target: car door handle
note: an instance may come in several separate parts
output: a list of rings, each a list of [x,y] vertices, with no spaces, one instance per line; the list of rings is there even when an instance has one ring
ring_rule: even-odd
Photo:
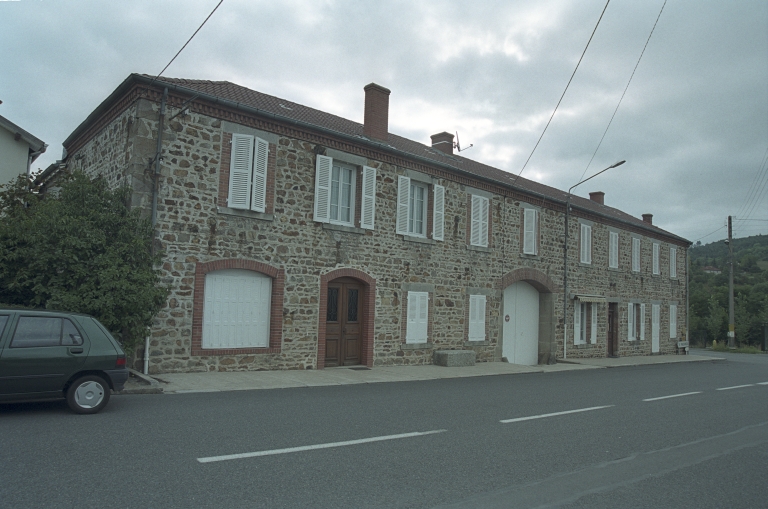
[[[69,352],[73,354],[78,354],[83,353],[84,349],[81,347],[76,347],[75,348],[71,348],[70,347]]]

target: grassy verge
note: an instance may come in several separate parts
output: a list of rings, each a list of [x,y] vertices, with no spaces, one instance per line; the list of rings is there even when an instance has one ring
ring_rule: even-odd
[[[726,342],[724,341],[719,343],[713,342],[712,350],[720,352],[742,353],[749,354],[760,354],[765,353],[758,348],[754,346],[740,346],[734,349],[729,349]]]

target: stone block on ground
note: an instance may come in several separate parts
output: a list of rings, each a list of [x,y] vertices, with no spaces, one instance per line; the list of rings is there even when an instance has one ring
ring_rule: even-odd
[[[476,361],[476,352],[472,350],[439,350],[434,352],[433,363],[438,366],[453,367],[474,366]]]

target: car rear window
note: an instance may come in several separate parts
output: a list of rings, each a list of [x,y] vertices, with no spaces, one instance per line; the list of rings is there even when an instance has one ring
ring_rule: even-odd
[[[21,316],[19,320],[10,345],[11,348],[47,347],[63,345],[67,346],[82,345],[82,338],[77,330],[70,320],[56,317],[37,317]]]

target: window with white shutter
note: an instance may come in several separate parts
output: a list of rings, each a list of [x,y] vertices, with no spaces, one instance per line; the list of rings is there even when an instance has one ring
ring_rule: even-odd
[[[396,232],[399,234],[408,235],[409,204],[410,202],[411,178],[404,176],[398,176],[398,196],[397,205],[396,228]]]
[[[581,224],[581,236],[580,238],[581,242],[580,251],[581,255],[580,258],[580,262],[586,264],[591,264],[591,225]]]
[[[524,222],[523,245],[523,254],[536,255],[537,253],[537,211],[534,209],[524,208]]]
[[[427,337],[428,329],[428,306],[429,296],[428,292],[408,292],[406,335],[406,343],[426,343],[428,339]]]
[[[485,295],[470,295],[469,324],[469,332],[468,330],[469,341],[485,341],[486,337],[485,319],[486,297]]]
[[[434,185],[433,188],[434,199],[433,208],[433,227],[432,236],[434,240],[440,241],[444,241],[444,224],[445,202],[445,188],[440,185]]]
[[[632,272],[640,272],[640,238],[632,238]]]
[[[677,337],[677,307],[674,303],[669,306],[669,336],[671,340]]]
[[[653,243],[653,252],[652,250],[653,256],[652,263],[653,275],[660,275],[660,245],[657,243]]]
[[[646,306],[643,302],[643,304],[640,304],[639,321],[640,319],[640,340],[643,341],[645,340],[645,312]]]
[[[488,247],[488,231],[489,201],[486,197],[475,195],[471,195],[471,219],[470,244],[474,246]]]
[[[316,164],[315,195],[315,201],[314,220],[320,222],[330,222],[331,193],[331,177],[333,162],[333,158],[321,155],[317,155]]]
[[[266,209],[266,192],[268,164],[269,143],[262,139],[248,135],[233,133],[231,145],[229,183],[227,203],[228,208],[251,210],[264,213]]]
[[[629,302],[628,307],[628,341],[632,341],[636,340],[635,310],[635,304]]]
[[[676,267],[677,256],[677,252],[676,248],[672,247],[670,249],[670,278],[675,279],[673,278],[677,278]]]
[[[609,232],[609,268],[618,269],[619,264],[618,259],[618,255],[619,233],[615,232]]]
[[[596,303],[591,303],[590,306],[591,310],[590,333],[590,344],[597,344],[597,307]]]
[[[652,304],[652,340],[655,345],[658,345],[659,341],[660,315],[660,305],[656,304]]]
[[[574,345],[582,344],[585,343],[586,337],[586,304],[576,300],[574,303]]]
[[[376,185],[376,169],[368,166],[363,166],[362,179],[363,177],[362,188],[362,194],[360,227],[366,229],[374,229],[375,211]]]

